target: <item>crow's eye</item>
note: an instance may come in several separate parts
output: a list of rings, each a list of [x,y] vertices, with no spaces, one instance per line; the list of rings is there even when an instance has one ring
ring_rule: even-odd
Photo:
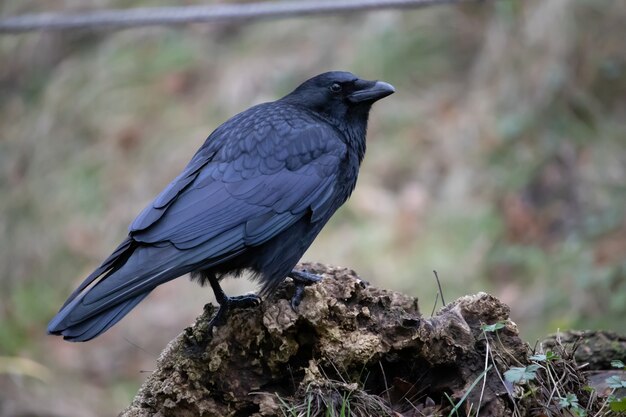
[[[333,83],[330,87],[330,91],[334,93],[337,93],[341,91],[342,90],[342,86],[338,83]]]

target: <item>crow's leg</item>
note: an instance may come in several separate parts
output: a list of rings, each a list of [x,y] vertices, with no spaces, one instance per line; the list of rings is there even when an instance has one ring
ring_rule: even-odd
[[[207,277],[214,292],[217,301],[220,307],[217,313],[211,321],[211,326],[220,326],[225,323],[228,313],[231,309],[244,308],[258,305],[260,302],[260,298],[256,295],[252,294],[230,297],[226,296],[220,285],[218,280],[214,274],[211,274]]]
[[[303,297],[303,293],[305,286],[311,285],[320,281],[321,281],[322,277],[318,275],[303,271],[299,271],[293,270],[288,275],[288,277],[292,278],[294,282],[296,288],[293,296],[291,300],[291,306],[295,311],[300,304]]]

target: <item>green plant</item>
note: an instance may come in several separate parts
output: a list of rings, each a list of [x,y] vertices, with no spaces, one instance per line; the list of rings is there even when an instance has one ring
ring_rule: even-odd
[[[559,407],[567,409],[577,416],[582,417],[586,416],[587,414],[586,410],[579,405],[578,398],[575,394],[567,393],[565,397],[559,397]]]
[[[614,394],[617,389],[621,389],[626,388],[626,381],[617,375],[613,375],[605,380],[611,391],[607,398],[607,403],[610,410],[614,412],[626,412],[626,397],[617,398]],[[614,360],[610,362],[612,367],[624,370],[626,369],[626,367],[621,360]]]

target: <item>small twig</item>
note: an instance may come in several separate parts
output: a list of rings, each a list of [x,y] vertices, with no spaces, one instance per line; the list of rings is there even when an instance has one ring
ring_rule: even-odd
[[[385,371],[381,362],[379,361],[378,361],[383,377],[383,381],[385,385],[385,393],[387,397],[388,403],[391,404],[391,402],[389,394],[389,389],[386,376]]]
[[[552,382],[553,386],[547,400],[547,404],[548,406],[552,403],[554,396],[555,392],[557,394],[560,399],[562,396],[558,388],[560,383],[565,375],[557,381],[553,375],[552,374],[551,369],[551,365],[550,361],[546,361],[546,365],[547,366],[543,367],[546,371],[548,378],[548,380]]]
[[[433,272],[435,276],[439,291],[439,292],[441,296],[442,303],[445,307],[446,303],[444,299],[443,293],[440,281],[436,270],[433,270]]]
[[[557,389],[558,385],[563,384],[561,383],[565,380],[566,376],[567,378],[566,369],[560,379],[557,381],[553,380],[555,385],[554,389],[553,389],[547,402],[548,402],[549,405],[553,400],[555,391],[559,396],[559,398],[561,398],[561,394],[559,393]]]
[[[123,339],[129,344],[134,347],[151,356],[155,358],[159,356],[160,355],[149,351],[144,348],[133,342],[129,339],[127,337],[123,336]]]

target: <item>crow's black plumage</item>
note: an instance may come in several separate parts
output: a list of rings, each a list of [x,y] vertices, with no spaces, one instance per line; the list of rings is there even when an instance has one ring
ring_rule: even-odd
[[[223,314],[230,305],[256,302],[256,296],[226,297],[219,286],[219,280],[225,275],[251,271],[261,284],[261,295],[268,295],[289,275],[300,286],[318,280],[306,272],[292,271],[295,265],[331,216],[348,198],[355,186],[359,167],[365,152],[365,138],[369,111],[374,102],[393,93],[393,86],[383,82],[362,80],[348,72],[327,72],[306,81],[290,94],[276,101],[255,106],[231,118],[213,132],[185,168],[130,225],[128,236],[119,246],[73,293],[48,326],[48,332],[72,341],[87,341],[101,334],[122,318],[157,286],[189,272],[202,283],[210,282]],[[294,297],[293,305],[300,301]]]

